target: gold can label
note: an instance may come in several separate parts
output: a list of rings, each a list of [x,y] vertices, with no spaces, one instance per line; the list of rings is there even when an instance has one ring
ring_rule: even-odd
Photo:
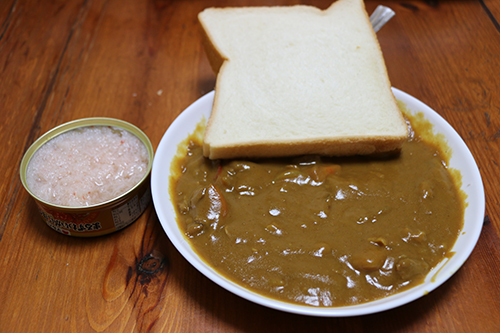
[[[74,212],[69,212],[58,209],[54,209],[47,205],[41,202],[37,202],[38,207],[42,218],[49,227],[58,232],[66,235],[84,237],[92,237],[106,234],[117,231],[126,227],[134,222],[146,209],[151,202],[151,193],[147,181],[142,188],[137,189],[136,193],[131,193],[126,199],[118,204],[90,211]]]

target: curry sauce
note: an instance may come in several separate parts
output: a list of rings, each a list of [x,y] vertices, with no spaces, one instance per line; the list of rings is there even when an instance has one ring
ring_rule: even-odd
[[[410,288],[423,282],[427,273],[449,253],[463,225],[464,204],[453,178],[449,173],[438,146],[426,143],[411,129],[411,135],[398,155],[387,157],[365,157],[331,158],[316,156],[305,156],[285,159],[212,161],[203,157],[201,145],[195,134],[187,140],[187,153],[172,164],[178,171],[173,179],[172,196],[175,201],[179,225],[200,257],[221,274],[244,287],[266,296],[288,302],[325,307],[351,305],[375,300]]]

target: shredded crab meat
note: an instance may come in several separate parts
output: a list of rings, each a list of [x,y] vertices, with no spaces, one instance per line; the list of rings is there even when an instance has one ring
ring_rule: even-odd
[[[93,205],[113,199],[126,192],[137,184],[144,176],[147,170],[149,159],[147,149],[140,139],[126,130],[109,126],[89,126],[72,130],[55,137],[43,145],[33,156],[28,166],[26,176],[27,185],[37,197],[52,204],[76,207]]]

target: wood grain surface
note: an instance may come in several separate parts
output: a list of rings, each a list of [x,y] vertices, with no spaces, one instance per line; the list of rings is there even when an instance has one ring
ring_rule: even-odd
[[[370,331],[401,332],[500,332],[500,183],[499,179],[500,107],[500,2],[495,0],[365,1],[370,14],[379,3],[395,9],[396,15],[378,34],[392,85],[423,101],[443,116],[464,139],[479,165],[486,193],[486,213],[482,234],[474,251],[463,267],[442,286],[425,297],[396,309],[377,314],[345,318],[315,318],[279,312],[246,301],[220,288],[195,270],[176,250],[165,235],[152,206],[133,225],[111,235],[89,239],[69,237],[56,233],[42,222],[35,204],[19,180],[19,165],[25,151],[41,134],[60,124],[75,119],[94,116],[115,117],[135,124],[149,136],[155,148],[172,121],[191,103],[214,88],[215,80],[201,45],[197,14],[208,6],[278,5],[307,4],[325,9],[331,1],[239,0],[235,1],[215,0],[51,0],[2,0],[0,4],[0,175],[0,332],[366,332]]]

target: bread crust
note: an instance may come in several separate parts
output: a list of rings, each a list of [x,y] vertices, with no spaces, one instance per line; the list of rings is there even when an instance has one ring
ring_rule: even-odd
[[[396,154],[402,149],[402,142],[406,141],[407,136],[403,136],[398,138],[372,137],[366,139],[362,138],[338,140],[335,142],[328,141],[292,142],[254,143],[250,145],[237,145],[212,148],[205,143],[203,144],[204,155],[210,159],[223,159],[246,158],[253,159],[273,157],[283,157],[315,154],[326,156],[378,155],[379,154]]]
[[[198,14],[198,20],[202,28],[201,31],[201,41],[208,59],[211,67],[215,74],[218,74],[223,63],[228,59],[222,55],[221,51],[217,47],[213,42],[212,44],[212,38],[209,34],[209,29],[205,26],[203,21],[200,17],[202,13]]]

